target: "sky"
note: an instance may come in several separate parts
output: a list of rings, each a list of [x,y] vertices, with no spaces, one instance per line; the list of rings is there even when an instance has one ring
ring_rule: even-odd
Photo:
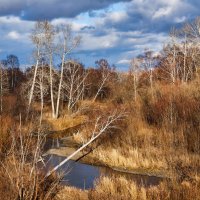
[[[157,52],[161,50],[163,45],[167,42],[169,32],[172,27],[179,27],[186,22],[193,20],[200,14],[200,0],[0,0],[0,60],[10,54],[14,54],[18,56],[22,67],[28,66],[34,63],[32,54],[34,47],[30,39],[30,35],[36,21],[39,20],[49,20],[53,25],[66,24],[71,24],[74,35],[80,35],[82,39],[81,44],[73,52],[70,56],[87,66],[94,66],[96,60],[103,58],[107,59],[110,64],[116,65],[118,69],[123,70],[128,69],[131,59],[144,51],[144,49],[149,49]]]

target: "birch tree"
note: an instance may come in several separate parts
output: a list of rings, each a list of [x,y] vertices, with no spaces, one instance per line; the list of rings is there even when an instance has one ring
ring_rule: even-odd
[[[43,22],[37,22],[35,25],[35,27],[31,36],[32,41],[34,44],[36,49],[35,50],[35,57],[36,63],[34,67],[34,73],[31,86],[29,97],[28,104],[28,112],[26,113],[29,113],[30,108],[33,97],[34,90],[35,86],[36,79],[39,63],[40,60],[42,56],[42,52],[43,48],[44,40],[43,26]]]
[[[164,58],[161,63],[162,66],[161,69],[164,73],[164,76],[161,78],[164,79],[169,79],[172,84],[175,84],[176,80],[177,82],[178,74],[178,64],[177,60],[178,54],[178,43],[177,30],[173,29],[172,30],[170,33],[170,39],[169,44],[165,46],[163,50],[164,50],[164,54],[163,56]]]
[[[63,80],[64,66],[66,62],[67,56],[67,55],[71,53],[73,49],[77,47],[80,42],[80,37],[78,36],[74,37],[72,34],[71,26],[69,25],[60,25],[62,26],[58,27],[60,38],[59,36],[60,42],[60,43],[58,46],[59,51],[60,53],[61,61],[59,81],[59,85],[58,88],[56,106],[55,113],[53,116],[54,118],[58,118],[59,114],[60,102],[61,95],[61,91],[63,87]]]
[[[85,81],[87,77],[88,73],[89,72],[86,72],[80,64],[72,60],[71,60],[67,62],[64,67],[64,76],[65,80],[63,83],[64,96],[66,96],[68,104],[67,107],[68,111],[72,110],[78,101],[83,98],[85,87]]]
[[[47,68],[45,66],[44,60],[42,60],[41,63],[41,65],[39,69],[38,70],[39,76],[38,74],[39,79],[37,83],[40,93],[40,94],[37,95],[40,96],[40,125],[41,125],[43,117],[44,100],[44,98],[48,96],[49,95],[48,91],[49,87],[49,78]]]
[[[57,34],[55,27],[52,26],[48,21],[44,21],[43,24],[44,33],[45,41],[44,46],[45,44],[45,55],[47,58],[49,62],[48,61],[49,66],[49,70],[50,88],[51,105],[52,111],[52,117],[55,118],[56,118],[55,104],[54,89],[54,77],[55,71],[53,67],[53,58],[56,50],[55,45],[55,38]]]
[[[141,61],[139,58],[136,58],[132,60],[131,63],[131,67],[130,72],[131,70],[131,74],[133,77],[133,81],[134,93],[134,97],[135,103],[137,99],[137,95],[138,79],[140,71],[140,67]]]
[[[152,99],[154,95],[153,94],[153,68],[154,68],[156,64],[156,60],[157,61],[155,56],[153,56],[153,52],[149,50],[147,50],[143,53],[145,54],[139,57],[140,58],[142,62],[141,65],[142,67],[146,72],[148,76],[150,86],[152,97]]]
[[[16,80],[17,82],[16,78],[17,79],[16,75],[16,71],[19,67],[19,61],[17,56],[10,54],[12,55],[8,55],[7,58],[7,66],[11,71],[11,78],[10,83],[11,89],[13,92],[16,86]]]
[[[32,96],[32,101],[37,100],[35,101],[40,101],[40,124],[41,124],[43,116],[44,100],[45,96],[47,98],[49,95],[49,78],[48,67],[44,65],[46,64],[44,62],[41,58],[40,64],[38,66],[35,82],[34,90]],[[22,86],[21,88],[21,92],[22,96],[26,99],[29,98],[30,94],[30,89],[32,86],[32,79],[29,77],[33,77],[33,76],[35,69],[33,68],[26,72],[27,80]]]
[[[103,90],[104,87],[109,79],[111,75],[111,70],[110,66],[107,61],[108,60],[102,59],[98,61],[96,61],[96,64],[98,64],[99,69],[101,73],[101,78],[99,84],[98,89],[93,99],[93,102],[96,101],[96,100],[99,95]]]
[[[189,78],[191,78],[193,77],[195,72],[197,73],[194,75],[198,76],[198,72],[197,74],[198,68],[197,62],[200,52],[200,17],[197,17],[195,21],[190,23],[186,23],[184,27],[180,30],[180,39],[182,39],[182,45],[180,45],[180,48],[181,46],[184,57],[184,62],[183,67],[184,65],[183,74],[183,78],[182,82],[187,82]]]

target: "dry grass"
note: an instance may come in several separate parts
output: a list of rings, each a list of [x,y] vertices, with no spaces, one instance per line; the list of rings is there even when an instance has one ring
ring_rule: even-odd
[[[96,182],[96,186],[94,190],[84,191],[73,188],[64,188],[63,193],[59,192],[58,197],[61,199],[122,199],[156,199],[178,199],[198,199],[199,192],[200,162],[200,150],[198,142],[200,141],[199,132],[199,103],[200,93],[198,85],[195,81],[194,83],[179,85],[163,85],[155,84],[152,98],[148,88],[142,88],[139,95],[136,103],[125,99],[122,108],[128,112],[129,116],[124,124],[117,124],[120,129],[113,133],[109,133],[90,146],[93,147],[99,146],[89,155],[94,161],[111,167],[128,170],[143,174],[162,175],[171,177],[173,182],[163,183],[158,186],[150,188],[145,188],[137,186],[134,182],[131,182],[122,177],[115,178],[111,177],[102,177]],[[91,137],[93,123],[98,116],[108,116],[106,115],[117,107],[111,101],[103,102],[92,102],[88,100],[80,103],[78,112],[74,115],[66,115],[54,120],[47,117],[45,119],[53,128],[54,131],[64,130],[79,125],[84,124],[83,129],[78,133],[74,134],[74,139],[80,143]],[[4,134],[12,122],[5,118],[4,123],[8,122],[9,126],[4,126]],[[171,105],[174,105],[171,111]],[[7,188],[8,192],[11,189]]]
[[[72,187],[66,187],[58,193],[56,197],[59,199],[57,200],[67,200],[65,199],[70,200],[88,200],[88,191],[86,191]]]
[[[10,134],[10,127],[13,126],[14,126],[14,121],[11,117],[7,116],[0,116],[0,152],[2,153],[4,152],[5,154],[7,146],[9,145],[11,141]]]
[[[86,200],[103,200],[107,199],[120,200],[163,200],[163,199],[168,200],[200,200],[200,180],[190,183],[192,182],[185,181],[180,183],[174,182],[162,182],[157,186],[146,188],[139,186],[134,182],[123,177],[101,177],[97,180],[95,185],[95,189],[91,189],[87,191],[67,187],[60,192],[58,196],[60,200],[68,199],[73,200],[77,200],[81,199]]]
[[[165,174],[166,175],[167,168],[167,164],[165,160],[161,160],[159,155],[155,154],[150,157],[144,156],[143,152],[138,149],[131,149],[127,152],[126,153],[127,156],[123,155],[118,149],[114,149],[109,147],[110,148],[106,148],[99,150],[97,150],[92,153],[96,154],[93,156],[99,159],[100,163],[103,163],[108,166],[116,168],[128,170],[132,171],[136,173],[146,174],[159,175]],[[107,151],[108,152],[110,153],[108,155]]]
[[[38,161],[41,157],[42,153],[42,149],[44,140],[44,136],[39,132],[32,131],[35,130],[34,123],[29,122],[25,126],[19,125],[20,123],[11,118],[5,115],[2,119],[2,128],[3,132],[1,132],[1,149],[0,160],[1,158],[0,167],[0,199],[9,199],[7,200],[20,199],[27,200],[32,199],[45,200],[52,199],[60,188],[58,184],[60,180],[54,177],[45,178],[45,173],[43,173],[41,165],[38,167]]]
[[[61,131],[78,125],[83,124],[88,120],[88,117],[84,115],[78,116],[73,117],[69,115],[68,115],[61,117],[57,119],[48,118],[44,119],[52,126],[53,131]]]
[[[131,102],[124,103],[123,108],[128,111],[129,115],[125,126],[118,124],[121,129],[120,132],[99,139],[101,144],[98,148],[96,148],[91,155],[97,163],[101,163],[112,167],[126,169],[138,172],[157,175],[162,175],[171,177],[184,176],[187,170],[187,176],[195,177],[195,173],[199,174],[199,170],[200,166],[199,161],[200,157],[198,152],[200,149],[197,144],[199,139],[198,127],[199,119],[198,121],[199,113],[198,103],[196,100],[200,98],[200,92],[196,82],[188,84],[180,85],[162,85],[156,84],[154,88],[154,96],[153,100],[147,90],[145,94],[143,90],[141,93],[142,97],[135,103]],[[91,112],[95,117],[95,110],[99,111],[96,113],[103,113],[107,109],[113,109],[113,105],[110,106],[111,102],[104,102],[105,106],[101,105],[87,102],[85,103],[91,109],[87,114],[90,119]],[[86,126],[85,130],[74,136],[75,140],[80,143],[90,137],[90,128]],[[174,98],[173,107],[173,120],[171,125],[170,106],[170,102],[172,97]],[[187,169],[192,168],[192,170]]]
[[[175,183],[161,183],[159,186],[150,188],[147,191],[147,199],[151,200],[164,200],[162,199],[171,200],[199,200],[200,198],[200,182],[195,183],[185,182],[179,183],[173,182]]]
[[[88,195],[89,199],[101,200],[106,199],[127,200],[131,199],[134,200],[138,199],[145,200],[146,198],[146,193],[144,188],[139,188],[133,181],[129,181],[126,179],[122,177],[115,178],[103,177],[96,182],[96,185],[95,190],[91,190]]]

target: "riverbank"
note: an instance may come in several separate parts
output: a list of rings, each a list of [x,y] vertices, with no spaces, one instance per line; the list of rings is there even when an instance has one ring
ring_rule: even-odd
[[[149,169],[141,168],[135,168],[127,167],[116,165],[112,165],[112,163],[107,162],[103,162],[103,160],[98,157],[97,156],[98,149],[90,150],[92,149],[88,150],[86,150],[79,152],[73,157],[72,156],[71,160],[78,161],[82,163],[98,166],[104,167],[108,167],[113,170],[119,172],[121,172],[129,174],[141,175],[148,176],[152,176],[160,178],[169,178],[170,174],[166,171],[162,170]],[[46,153],[46,155],[55,155],[65,157],[67,157],[77,150],[78,146],[82,145],[78,143],[70,136],[69,136],[64,139],[64,142],[60,142],[67,146],[56,148],[49,149]]]

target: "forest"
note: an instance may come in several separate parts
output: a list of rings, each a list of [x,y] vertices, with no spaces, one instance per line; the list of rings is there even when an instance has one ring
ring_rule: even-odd
[[[108,199],[114,199],[161,200],[165,199],[174,200],[189,200],[200,199],[200,41],[200,17],[187,23],[180,28],[172,28],[169,35],[168,40],[159,53],[146,48],[139,56],[133,57],[127,71],[121,71],[105,58],[96,61],[93,67],[86,67],[80,61],[73,59],[73,52],[84,39],[73,33],[70,25],[54,26],[48,21],[37,21],[30,37],[34,51],[32,56],[35,64],[27,69],[21,68],[17,55],[9,55],[0,62],[0,199],[33,200],[42,199],[87,199],[93,200]],[[62,185],[63,177],[71,171],[58,171],[70,160],[111,169],[116,172],[110,175],[102,174],[94,180],[94,186],[88,189],[78,188],[69,183]],[[156,184],[147,184],[135,181],[128,176],[133,175],[152,177],[159,180]],[[54,155],[63,156],[63,160],[47,168],[46,159],[47,155]],[[53,146],[54,141],[61,144]]]

